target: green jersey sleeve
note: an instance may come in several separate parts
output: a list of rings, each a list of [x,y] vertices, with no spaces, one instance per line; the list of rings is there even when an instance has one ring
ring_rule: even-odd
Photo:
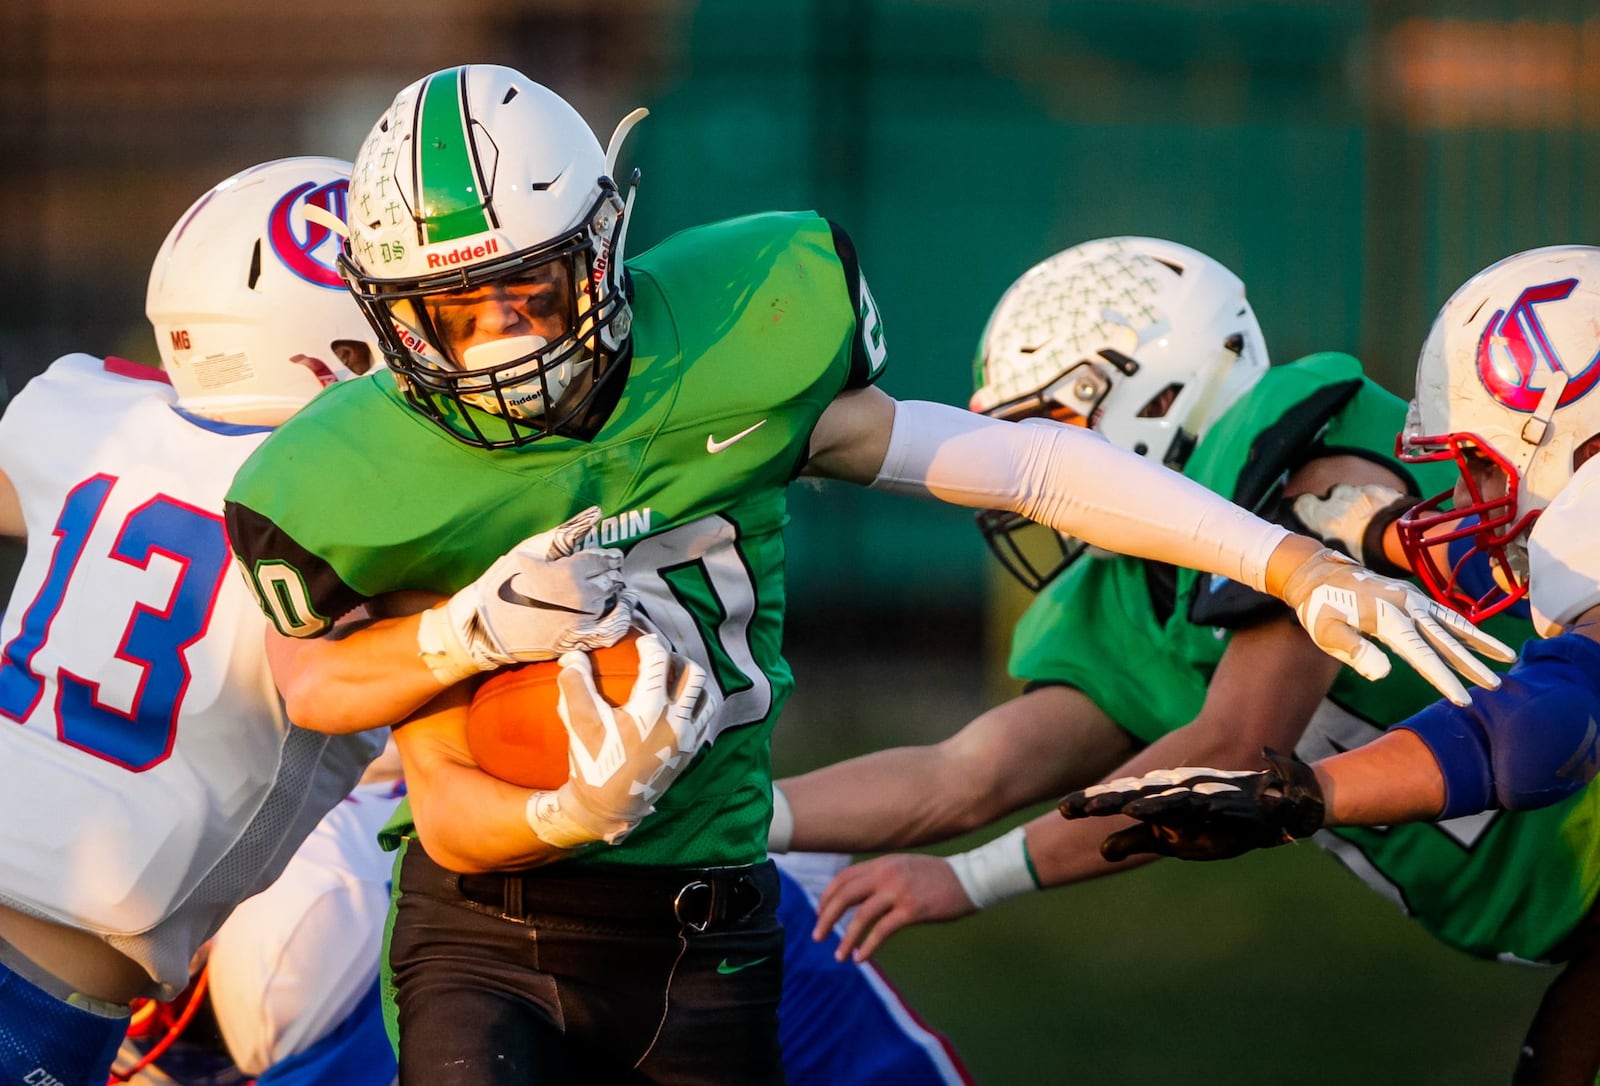
[[[1193,718],[1204,702],[1208,673],[1200,671],[1165,646],[1168,635],[1151,602],[1146,563],[1131,558],[1083,556],[1042,590],[1016,626],[1010,661],[1011,674],[1031,685],[1066,685],[1078,689],[1135,738],[1147,744]]]

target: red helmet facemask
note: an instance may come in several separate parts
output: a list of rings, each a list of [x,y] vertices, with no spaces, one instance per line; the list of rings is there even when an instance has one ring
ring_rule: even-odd
[[[1398,459],[1410,463],[1454,461],[1462,481],[1456,488],[1420,502],[1401,516],[1396,525],[1400,543],[1415,575],[1432,597],[1478,623],[1513,606],[1529,593],[1526,566],[1519,542],[1540,514],[1538,509],[1516,519],[1520,476],[1515,467],[1489,444],[1468,432],[1436,436],[1400,436],[1395,443]],[[1486,498],[1471,460],[1487,460],[1506,476],[1507,485],[1504,497]],[[1462,572],[1481,554],[1495,582],[1479,594],[1462,586]],[[1458,505],[1454,497],[1463,488],[1469,500]],[[1462,539],[1471,543],[1463,550],[1451,546]]]

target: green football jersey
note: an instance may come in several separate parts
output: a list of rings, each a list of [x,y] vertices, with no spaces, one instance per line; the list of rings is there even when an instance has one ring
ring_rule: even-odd
[[[651,618],[679,648],[705,667],[725,699],[713,741],[660,799],[655,813],[617,847],[594,846],[569,862],[701,866],[750,863],[763,858],[771,804],[768,734],[793,684],[780,650],[785,603],[783,530],[787,484],[800,472],[816,420],[841,391],[876,381],[886,359],[881,326],[846,237],[816,214],[774,212],[682,232],[628,263],[633,285],[632,359],[618,405],[592,441],[550,436],[521,447],[489,450],[460,443],[408,406],[391,373],[335,386],[273,434],[239,472],[228,498],[229,537],[269,616],[284,634],[312,637],[364,600],[406,588],[451,593],[465,585],[514,544],[597,504],[606,515],[588,543],[625,551],[624,575]],[[409,810],[403,807],[391,829],[407,825]]]
[[[1594,785],[1559,805],[1526,813],[1491,812],[1445,822],[1319,832],[1315,840],[1366,882],[1449,944],[1479,956],[1545,960],[1600,893],[1600,859],[1593,844],[1600,793]],[[1216,577],[1126,558],[1084,557],[1041,591],[1015,631],[1010,670],[1029,684],[1066,684],[1081,690],[1135,737],[1148,744],[1197,716],[1230,632],[1209,599],[1242,590]],[[1426,496],[1453,485],[1453,468],[1444,464],[1401,464],[1393,459],[1394,437],[1404,423],[1405,404],[1364,378],[1355,358],[1323,353],[1272,369],[1206,433],[1186,466],[1184,474],[1246,506],[1269,512],[1289,471],[1324,454],[1352,453],[1383,461]],[[1364,744],[1437,699],[1437,693],[1398,659],[1388,677],[1374,684],[1343,668],[1296,750],[1309,761]],[[1513,643],[1529,636],[1525,621],[1503,616],[1488,624],[1491,632]]]

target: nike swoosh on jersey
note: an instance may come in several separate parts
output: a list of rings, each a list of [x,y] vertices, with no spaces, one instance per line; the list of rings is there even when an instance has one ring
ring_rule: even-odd
[[[706,445],[707,453],[715,454],[720,452],[747,436],[763,425],[769,420],[764,418],[755,424],[724,440],[719,441],[715,439],[713,435],[708,434]]]
[[[574,614],[590,614],[583,609],[571,607],[551,601],[546,601],[520,593],[511,585],[516,575],[514,574],[501,583],[497,593],[500,599],[510,604],[546,610],[559,611]]]
[[[717,967],[717,973],[724,975],[730,975],[760,964],[768,960],[771,956],[765,956],[736,965],[731,965],[725,957]]]

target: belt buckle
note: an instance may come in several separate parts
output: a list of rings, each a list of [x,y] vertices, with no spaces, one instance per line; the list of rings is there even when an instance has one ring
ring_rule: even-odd
[[[716,896],[714,885],[701,880],[694,880],[683,886],[677,893],[673,902],[673,912],[679,923],[698,933],[704,933],[713,921]],[[704,910],[696,909],[694,899],[703,894],[704,898]],[[696,912],[700,913],[700,919],[690,919]]]

